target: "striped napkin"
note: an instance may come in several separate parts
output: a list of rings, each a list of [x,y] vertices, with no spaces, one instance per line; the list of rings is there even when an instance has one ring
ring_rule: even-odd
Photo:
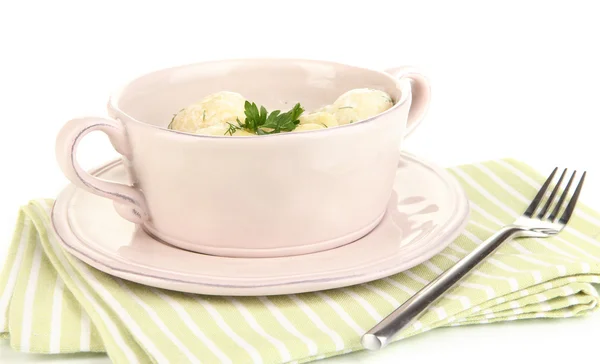
[[[21,209],[13,241],[0,278],[0,331],[16,350],[39,353],[106,352],[115,363],[267,363],[306,362],[361,349],[360,336],[431,280],[453,264],[503,225],[511,222],[526,206],[545,178],[524,164],[513,160],[500,160],[452,168],[451,172],[462,184],[471,200],[472,214],[466,231],[444,251],[427,262],[397,275],[362,285],[307,294],[263,297],[212,297],[159,290],[112,277],[88,266],[61,250],[50,228],[49,212],[52,200],[36,200]],[[590,314],[598,308],[598,294],[592,283],[600,283],[600,215],[580,203],[571,223],[560,236],[544,239],[523,239],[507,243],[498,252],[425,314],[401,339],[439,327],[489,323],[499,321],[538,318],[563,318]]]

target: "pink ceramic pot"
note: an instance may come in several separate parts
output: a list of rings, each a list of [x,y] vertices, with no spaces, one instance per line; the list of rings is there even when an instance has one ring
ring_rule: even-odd
[[[150,233],[170,244],[193,251],[214,255],[240,257],[267,257],[303,254],[334,248],[358,239],[373,229],[381,219],[391,194],[403,138],[415,128],[425,112],[430,96],[429,85],[423,76],[411,69],[400,68],[383,72],[329,62],[289,59],[220,60],[157,71],[133,80],[111,98],[108,107],[111,118],[92,117],[70,120],[60,132],[56,144],[56,155],[62,171],[76,185],[91,192],[114,200],[116,209],[124,218],[141,225]],[[248,99],[272,109],[287,109],[298,101],[309,111],[331,103],[346,90],[366,87],[380,89],[392,95],[395,106],[381,114],[357,123],[321,130],[260,136],[243,137],[194,135],[168,130],[167,125],[177,111],[211,93],[227,90],[240,93]],[[86,134],[95,130],[105,132],[129,169],[132,185],[117,184],[92,177],[77,164],[75,154],[78,143]]]

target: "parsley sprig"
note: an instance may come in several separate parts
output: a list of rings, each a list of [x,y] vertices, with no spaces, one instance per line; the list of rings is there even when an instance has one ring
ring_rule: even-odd
[[[228,122],[229,127],[225,134],[233,135],[237,130],[244,129],[252,133],[259,135],[276,134],[276,133],[293,131],[299,123],[298,117],[304,112],[304,108],[298,103],[288,112],[282,113],[279,109],[268,113],[264,106],[259,107],[253,102],[246,101],[244,105],[244,113],[246,117],[244,121],[236,120],[237,125]]]

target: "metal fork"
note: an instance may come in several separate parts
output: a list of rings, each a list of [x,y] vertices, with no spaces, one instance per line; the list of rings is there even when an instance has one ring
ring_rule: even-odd
[[[513,223],[504,227],[478,246],[470,253],[423,288],[364,335],[361,341],[364,348],[371,350],[379,350],[386,346],[404,329],[413,323],[420,315],[463,278],[494,252],[505,242],[513,238],[528,237],[543,238],[559,234],[565,227],[573,213],[585,179],[586,172],[584,172],[578,183],[576,188],[562,214],[560,214],[562,207],[568,196],[570,188],[575,178],[576,171],[573,172],[564,190],[551,210],[555,197],[559,194],[567,169],[564,169],[550,195],[546,198],[546,193],[554,178],[559,167],[552,171],[524,213]]]

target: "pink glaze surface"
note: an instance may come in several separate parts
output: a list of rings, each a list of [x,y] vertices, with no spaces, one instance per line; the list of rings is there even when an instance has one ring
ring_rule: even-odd
[[[167,69],[144,75],[129,83],[112,97],[108,106],[111,118],[82,118],[69,121],[57,136],[56,153],[61,168],[71,182],[89,192],[114,200],[117,212],[127,220],[140,224],[148,232],[173,245],[198,252],[231,257],[265,257],[299,255],[334,248],[358,239],[373,229],[381,219],[391,195],[404,137],[421,121],[429,101],[429,86],[424,77],[412,69],[400,68],[383,72],[329,62],[287,59],[260,59],[210,62]],[[286,109],[298,101],[309,111],[330,103],[349,89],[364,87],[380,89],[390,94],[396,104],[392,108],[370,119],[324,130],[246,137],[192,135],[166,129],[173,113],[211,93],[226,90],[240,93],[248,99],[271,108]],[[81,168],[75,158],[77,144],[92,130],[104,131],[123,158],[129,177],[127,183],[111,183],[95,178]]]
[[[370,233],[355,241],[337,248],[310,254],[283,257],[261,258],[237,258],[213,256],[186,251],[161,242],[148,235],[143,228],[120,217],[113,208],[109,200],[71,185],[62,192],[54,206],[52,220],[60,242],[66,250],[96,268],[112,275],[147,285],[178,291],[214,295],[269,295],[305,292],[341,287],[365,282],[388,276],[413,267],[440,252],[462,232],[469,214],[468,200],[455,179],[444,170],[403,153],[394,174],[393,191],[386,204],[387,208],[383,219]],[[121,162],[114,162],[98,170],[95,176],[120,183],[126,182],[128,178],[126,170]],[[230,229],[238,229],[233,223]]]

